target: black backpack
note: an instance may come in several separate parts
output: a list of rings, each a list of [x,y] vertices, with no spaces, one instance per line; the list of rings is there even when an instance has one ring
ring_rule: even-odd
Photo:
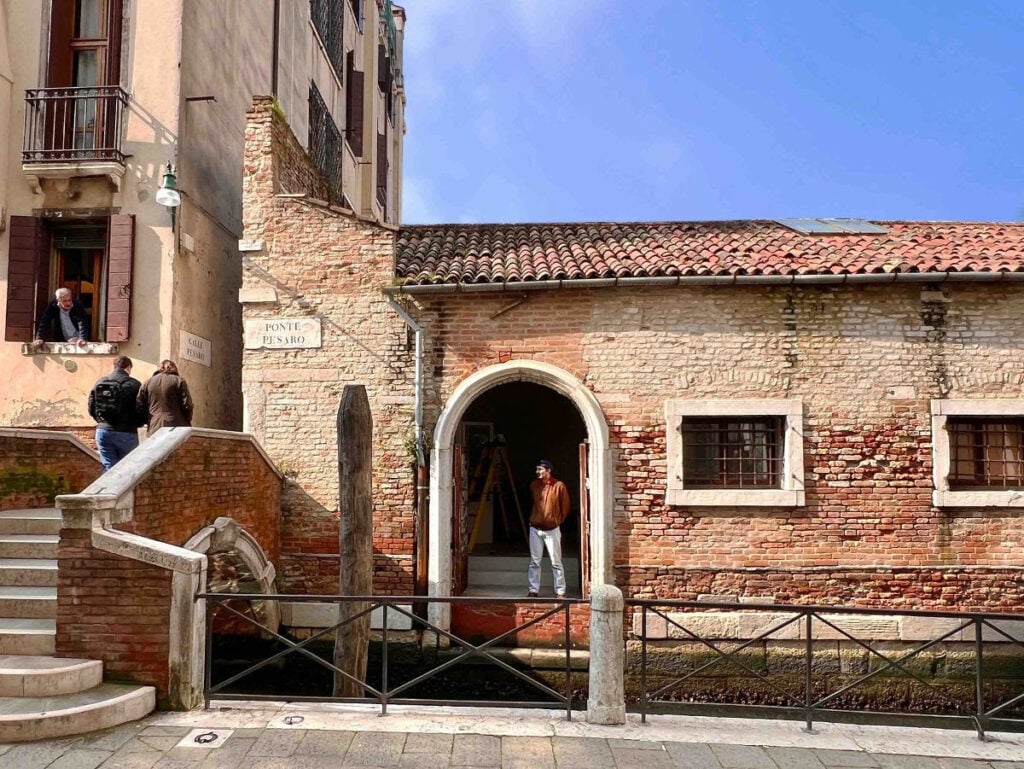
[[[94,393],[94,409],[97,420],[112,423],[125,423],[134,421],[134,400],[125,384],[120,382],[104,380],[97,383]]]

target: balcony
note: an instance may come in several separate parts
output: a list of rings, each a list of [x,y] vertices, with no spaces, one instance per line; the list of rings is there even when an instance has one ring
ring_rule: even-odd
[[[125,172],[125,157],[121,147],[122,127],[129,95],[119,86],[32,89],[26,92],[25,132],[21,168],[36,191],[41,191],[40,180],[44,178],[63,179],[80,176],[107,176],[117,189]]]

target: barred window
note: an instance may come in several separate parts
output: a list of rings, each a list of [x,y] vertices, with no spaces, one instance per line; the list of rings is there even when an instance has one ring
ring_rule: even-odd
[[[801,506],[805,504],[803,472],[803,405],[799,399],[675,399],[666,401],[666,503],[670,505],[715,506]]]
[[[1024,418],[988,418],[950,417],[947,423],[950,442],[950,457],[949,488],[955,490],[978,490],[996,488],[1019,488],[1024,486]]]
[[[780,417],[727,417],[723,418],[684,418],[681,425],[683,448],[683,469],[684,485],[688,488],[710,489],[715,488],[781,488],[782,469],[784,456],[783,439],[784,420]]]
[[[342,136],[319,91],[314,84],[310,84],[309,96],[309,155],[315,166],[323,176],[328,186],[331,202],[339,202],[343,199],[342,184]]]
[[[343,34],[344,6],[337,0],[310,0],[310,15],[317,34],[326,52],[328,58],[339,80],[343,77],[344,69],[344,53]]]

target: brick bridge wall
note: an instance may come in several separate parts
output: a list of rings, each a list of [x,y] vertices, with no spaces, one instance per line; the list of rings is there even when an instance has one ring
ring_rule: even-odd
[[[38,431],[23,429],[0,428],[0,510],[53,506],[55,495],[80,492],[103,472],[99,459],[85,451],[65,434],[50,430]]]
[[[614,571],[626,594],[667,598],[756,598],[781,601],[1017,610],[1022,595],[1024,512],[1012,509],[943,509],[932,506],[931,398],[1023,398],[1024,387],[1024,291],[1015,284],[895,284],[883,285],[574,289],[508,294],[419,295],[409,309],[425,329],[426,425],[428,437],[442,407],[460,381],[485,366],[516,359],[547,362],[572,374],[594,394],[608,422],[613,463]],[[413,355],[407,330],[380,294],[393,280],[393,232],[319,205],[278,196],[269,157],[293,140],[262,103],[251,111],[246,156],[245,237],[264,243],[246,265],[244,283],[248,289],[274,289],[277,301],[245,305],[245,318],[314,315],[323,321],[323,347],[309,350],[245,350],[243,382],[253,432],[290,478],[284,495],[283,562],[289,566],[285,588],[313,592],[334,590],[337,570],[337,491],[334,416],[342,385],[351,381],[367,385],[374,417],[374,508],[377,590],[383,594],[410,590],[413,547],[413,480],[408,443],[413,427]],[[803,405],[806,505],[794,509],[667,506],[665,401],[671,399],[801,398]],[[291,150],[280,157],[300,163]]]
[[[57,655],[102,659],[107,677],[157,685],[160,698],[166,698],[169,666],[168,622],[171,600],[172,572],[92,548],[88,529],[62,529],[59,551],[58,576]],[[250,441],[193,435],[143,478],[135,488],[134,520],[116,528],[180,547],[195,534],[220,516],[232,517],[259,542],[269,560],[276,563],[279,553],[280,478]]]

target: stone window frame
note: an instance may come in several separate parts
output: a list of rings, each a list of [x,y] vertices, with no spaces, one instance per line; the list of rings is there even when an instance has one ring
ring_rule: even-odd
[[[1024,507],[1024,488],[1001,488],[989,490],[951,490],[947,479],[951,468],[951,452],[950,437],[947,427],[948,417],[1024,417],[1024,399],[933,399],[930,403],[932,442],[933,485],[932,502],[937,507]]]
[[[670,399],[665,402],[667,470],[667,483],[665,499],[667,505],[715,506],[799,507],[805,505],[803,441],[803,403],[801,399],[768,398],[764,399]],[[683,474],[683,439],[679,425],[684,417],[784,417],[782,488],[772,489],[686,489]]]

